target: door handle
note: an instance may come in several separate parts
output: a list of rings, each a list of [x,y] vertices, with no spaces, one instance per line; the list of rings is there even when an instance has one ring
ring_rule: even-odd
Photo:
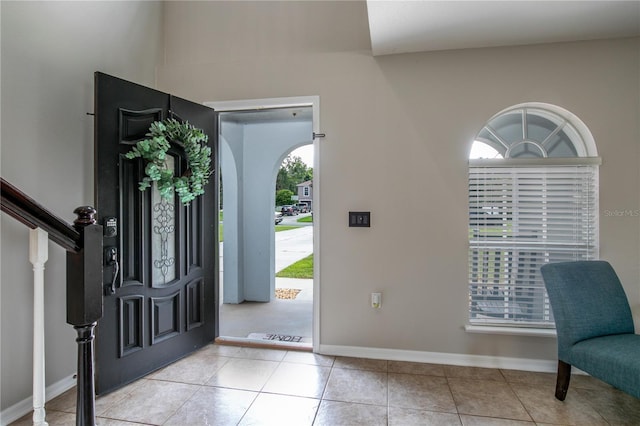
[[[116,284],[117,279],[119,271],[119,267],[117,249],[114,247],[109,247],[105,249],[105,262],[106,266],[112,266],[113,270],[112,275],[112,279],[110,283],[105,284],[104,289],[105,295],[110,295],[115,294]]]

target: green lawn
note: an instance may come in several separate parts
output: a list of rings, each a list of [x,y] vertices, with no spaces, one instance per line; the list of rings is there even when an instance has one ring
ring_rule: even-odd
[[[288,230],[301,228],[299,226],[291,225],[275,225],[275,232],[287,231]]]
[[[308,216],[304,217],[297,219],[297,222],[304,223],[312,223],[313,221],[313,216]]]
[[[292,278],[307,279],[313,279],[313,253],[307,257],[295,263],[280,271],[276,275],[276,277]]]
[[[223,211],[219,211],[219,242],[223,242],[223,223],[222,225],[223,217]]]

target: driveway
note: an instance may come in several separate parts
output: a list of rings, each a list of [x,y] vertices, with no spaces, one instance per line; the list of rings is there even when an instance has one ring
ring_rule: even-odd
[[[313,226],[303,226],[299,228],[275,233],[275,271],[277,272],[298,261],[308,256],[313,253]]]
[[[283,215],[283,220],[280,225],[306,226],[311,226],[314,224],[311,222],[297,222],[299,218],[307,217],[312,215],[312,213],[302,213],[302,214],[290,216]]]

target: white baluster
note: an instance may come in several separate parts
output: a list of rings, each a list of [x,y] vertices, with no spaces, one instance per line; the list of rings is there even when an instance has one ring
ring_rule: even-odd
[[[44,266],[48,258],[48,233],[39,228],[30,230],[30,248],[29,259],[33,266],[34,276],[34,303],[33,307],[34,311],[33,350],[33,425],[42,426],[47,426],[48,424],[45,420],[45,350],[44,346],[45,342],[44,319]]]

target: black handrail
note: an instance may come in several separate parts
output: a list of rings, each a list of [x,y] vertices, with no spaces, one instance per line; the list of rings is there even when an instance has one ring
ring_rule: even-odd
[[[49,234],[49,239],[55,242],[68,251],[77,252],[82,248],[82,242],[81,233],[73,227],[55,215],[17,188],[4,179],[0,177],[1,185],[1,210],[32,229],[41,228]]]

